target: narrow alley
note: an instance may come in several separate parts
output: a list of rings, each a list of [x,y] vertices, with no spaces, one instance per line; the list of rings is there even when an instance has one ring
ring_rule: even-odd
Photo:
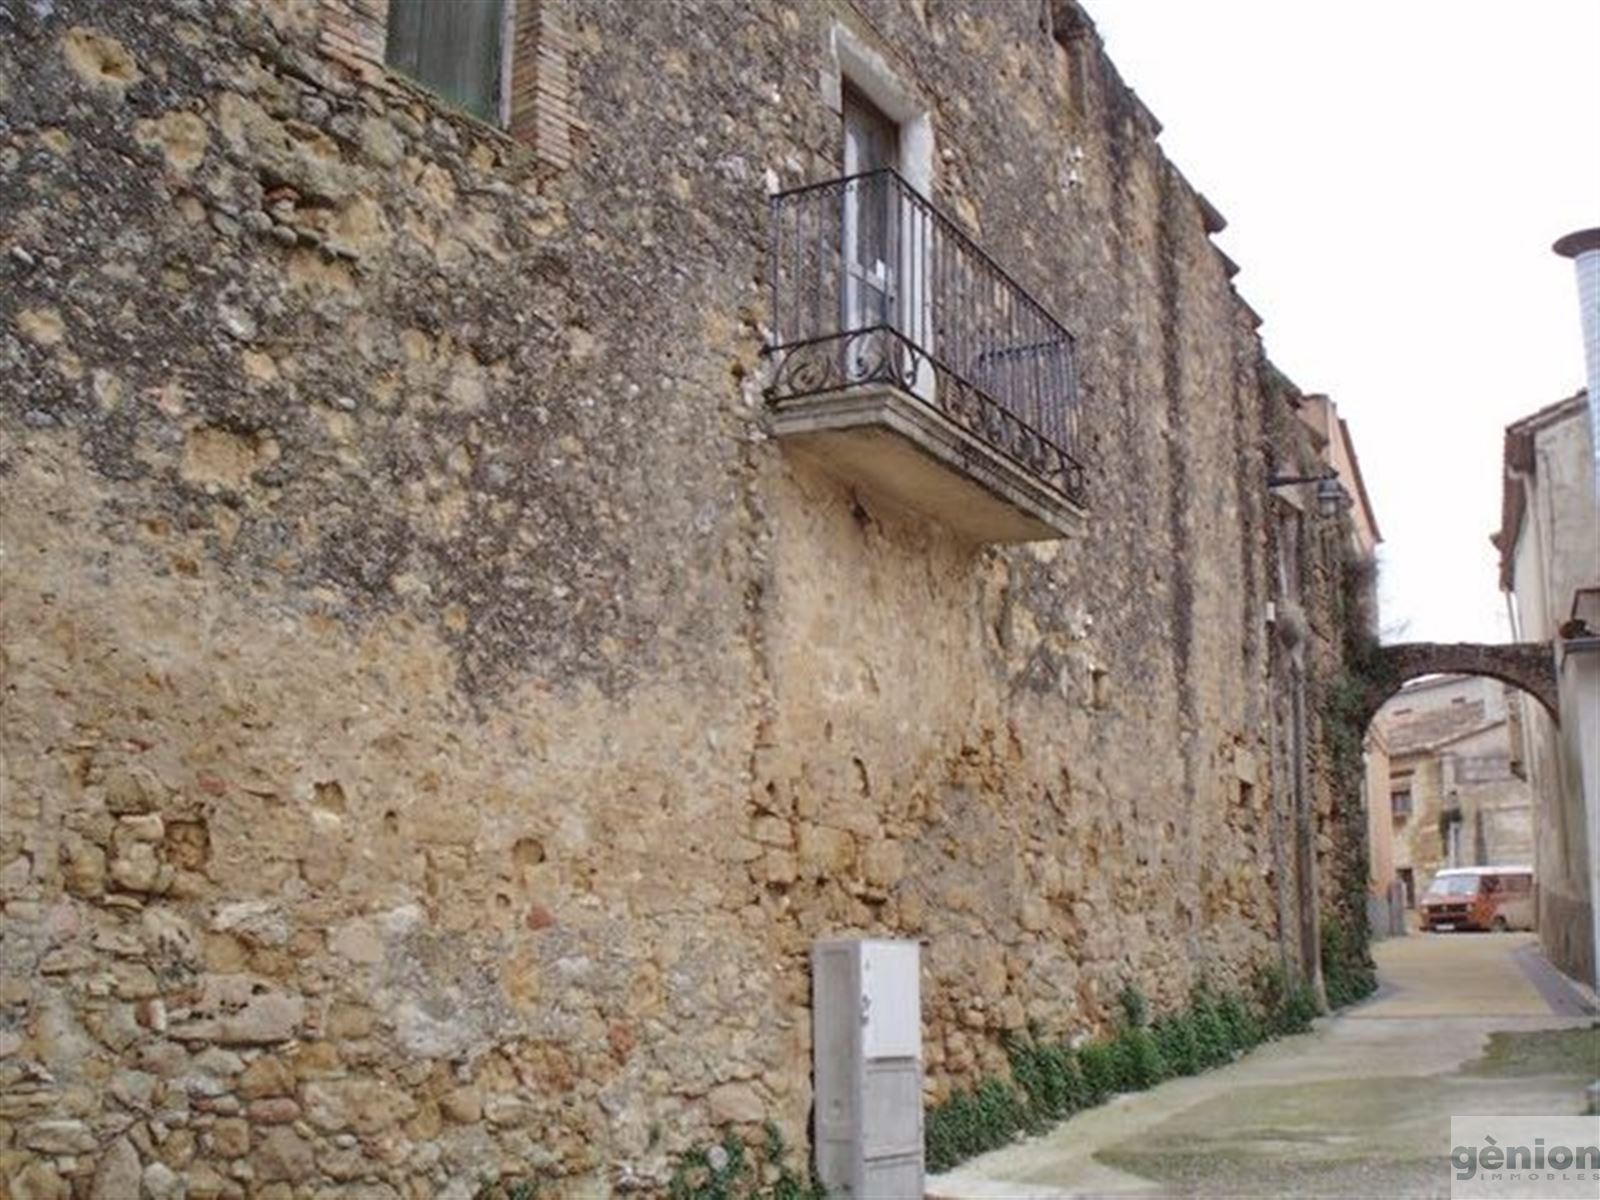
[[[1540,957],[1534,935],[1416,935],[1378,944],[1380,990],[1369,1001],[1319,1023],[1313,1032],[1264,1046],[1228,1068],[1128,1095],[1074,1117],[1045,1136],[984,1156],[929,1182],[929,1195],[946,1200],[1120,1195],[1203,1195],[1448,1196],[1448,1127],[1452,1115],[1580,1112],[1584,1088],[1600,1068],[1600,1031],[1582,997]]]

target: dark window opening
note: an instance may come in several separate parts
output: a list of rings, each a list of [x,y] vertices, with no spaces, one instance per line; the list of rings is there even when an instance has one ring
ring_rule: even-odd
[[[1408,867],[1398,868],[1397,876],[1404,890],[1404,906],[1409,909],[1415,907],[1415,879],[1414,868]]]
[[[496,121],[500,119],[502,43],[505,0],[389,0],[386,57],[388,65],[438,93],[441,97],[485,120]]]

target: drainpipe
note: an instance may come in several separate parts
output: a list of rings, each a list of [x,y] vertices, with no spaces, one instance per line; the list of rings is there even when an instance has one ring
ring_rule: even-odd
[[[1327,1012],[1328,1006],[1321,961],[1321,921],[1315,802],[1309,778],[1307,717],[1305,679],[1297,663],[1291,670],[1292,686],[1291,771],[1295,813],[1297,872],[1300,895],[1300,932],[1303,972],[1320,1011]]]
[[[1600,226],[1571,233],[1554,243],[1553,251],[1573,261],[1577,282],[1584,346],[1587,398],[1590,421],[1593,478],[1597,499],[1600,500]]]

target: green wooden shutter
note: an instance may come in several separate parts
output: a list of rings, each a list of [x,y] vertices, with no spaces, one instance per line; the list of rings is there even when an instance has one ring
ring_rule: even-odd
[[[453,103],[485,119],[496,122],[500,115],[500,73],[504,0],[389,0],[386,61]]]

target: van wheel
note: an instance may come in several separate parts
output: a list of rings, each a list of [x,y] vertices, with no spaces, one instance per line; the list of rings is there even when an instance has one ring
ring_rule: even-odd
[[[1493,920],[1491,926],[1492,930],[1496,932],[1507,932],[1509,929],[1509,924],[1504,916],[1496,916]]]

